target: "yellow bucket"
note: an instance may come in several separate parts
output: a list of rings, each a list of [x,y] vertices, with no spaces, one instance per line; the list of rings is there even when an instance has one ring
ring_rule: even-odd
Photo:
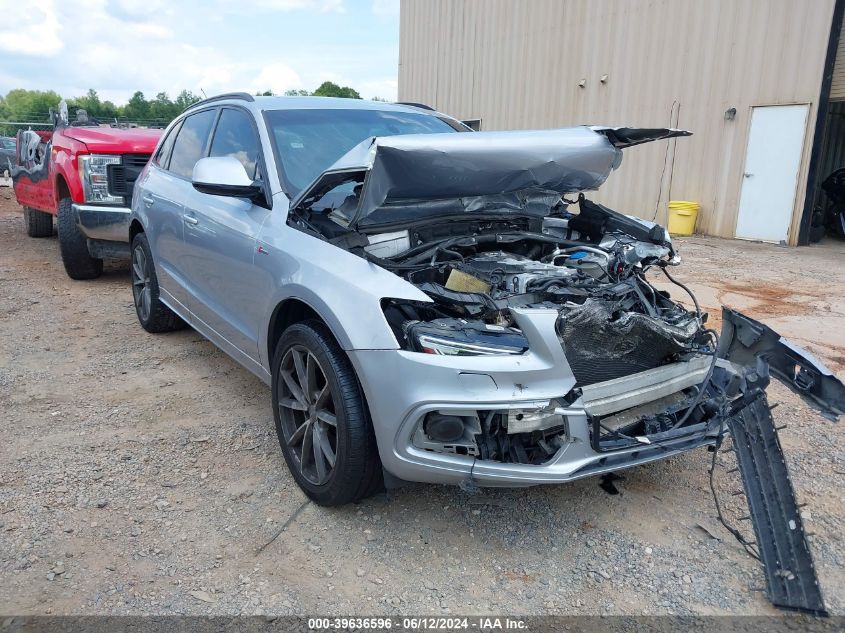
[[[689,201],[670,201],[668,205],[668,229],[670,234],[676,236],[689,236],[694,233],[695,225],[700,206],[698,203]]]

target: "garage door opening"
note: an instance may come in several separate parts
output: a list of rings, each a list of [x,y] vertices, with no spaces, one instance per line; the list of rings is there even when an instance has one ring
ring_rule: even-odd
[[[812,182],[813,192],[813,208],[809,236],[810,243],[845,239],[845,100],[829,102],[824,127],[824,134],[818,166]]]
[[[834,11],[822,84],[817,118],[813,139],[813,146],[809,169],[806,195],[800,228],[798,243],[804,245],[821,242],[841,245],[845,237],[845,39],[843,19],[845,12],[845,0],[837,0]]]

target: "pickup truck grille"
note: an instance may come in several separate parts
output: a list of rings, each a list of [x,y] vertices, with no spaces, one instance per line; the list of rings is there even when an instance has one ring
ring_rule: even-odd
[[[135,182],[143,168],[150,159],[150,154],[125,154],[121,156],[121,164],[115,165],[110,165],[107,170],[108,184],[108,190],[111,195],[124,197],[126,205],[130,202]]]

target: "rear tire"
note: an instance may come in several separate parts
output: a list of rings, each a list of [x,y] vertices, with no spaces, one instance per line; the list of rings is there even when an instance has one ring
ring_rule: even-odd
[[[33,209],[28,207],[24,207],[23,212],[28,237],[39,238],[52,236],[53,230],[53,217],[51,214]]]
[[[282,451],[290,471],[300,488],[316,503],[323,506],[337,506],[357,501],[382,489],[382,471],[374,433],[361,387],[350,361],[323,323],[313,320],[294,324],[283,333],[277,345],[272,366],[272,401],[277,432]]]
[[[162,333],[182,329],[186,323],[160,300],[160,291],[150,248],[146,235],[142,231],[133,238],[131,248],[130,272],[132,281],[133,299],[139,322],[146,331],[152,333]]]
[[[64,267],[69,277],[76,280],[82,280],[93,279],[101,276],[103,269],[103,259],[92,258],[88,250],[87,239],[79,227],[72,206],[72,201],[68,198],[64,198],[59,201],[57,221],[59,244]]]

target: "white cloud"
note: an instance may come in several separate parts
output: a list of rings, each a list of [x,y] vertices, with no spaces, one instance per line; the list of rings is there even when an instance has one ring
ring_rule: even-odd
[[[162,25],[153,23],[138,23],[129,28],[135,33],[142,36],[148,36],[157,39],[169,39],[173,38],[174,34],[172,30]]]
[[[7,18],[0,25],[0,95],[13,88],[53,90],[67,98],[82,95],[91,87],[104,99],[123,104],[138,89],[149,99],[162,90],[173,99],[181,89],[211,95],[238,90],[283,92],[290,89],[314,89],[326,80],[355,88],[364,97],[396,98],[394,50],[388,45],[360,40],[353,25],[373,24],[370,0],[356,4],[335,0],[216,0],[212,3],[172,3],[165,0],[76,0],[72,3],[55,0],[0,0],[0,14]],[[25,37],[28,47],[40,47],[38,51],[20,50],[22,42],[7,37]],[[296,34],[285,32],[286,25],[298,24]],[[273,11],[302,12],[274,15]],[[147,1],[155,8],[146,12]],[[348,13],[339,18],[338,13],[348,9]]]
[[[346,13],[346,9],[344,0],[322,0],[321,5],[319,10],[324,13],[334,12],[339,13]]]
[[[395,16],[399,15],[400,9],[400,4],[399,0],[373,0],[372,7],[372,12],[377,15],[384,16]]]
[[[16,65],[6,69],[9,74],[17,75],[17,81],[9,81],[10,87],[53,89],[67,97],[84,94],[88,88],[95,88],[103,99],[124,103],[135,90],[142,90],[149,99],[158,91],[165,91],[172,99],[182,88],[198,93],[202,89],[211,94],[228,90],[235,77],[244,77],[241,66],[216,46],[193,46],[177,38],[173,30],[179,24],[156,13],[145,13],[126,0],[117,4],[99,0],[75,0],[77,2],[54,5],[49,15],[58,25],[66,41],[57,47],[62,50],[61,57],[55,57],[48,64],[40,63],[35,72]],[[33,42],[43,42],[44,34],[39,32]]]
[[[310,10],[310,11],[346,13],[345,0],[222,0],[223,4],[230,10],[241,11],[257,10],[283,12]]]
[[[357,89],[363,98],[368,99],[375,97],[386,99],[390,101],[396,101],[398,93],[398,82],[395,78],[376,79],[375,80],[363,81]]]
[[[104,5],[104,9],[116,17],[126,20],[137,21],[149,20],[152,16],[160,20],[167,16],[172,15],[172,9],[166,0],[107,0],[107,4]]]
[[[2,24],[0,28],[0,50],[27,56],[52,56],[62,50],[63,43],[60,37],[61,26],[57,17],[55,3],[51,0],[31,0],[27,2],[17,2],[3,7]]]
[[[275,63],[263,66],[259,73],[251,83],[250,88],[252,92],[259,91],[270,90],[276,94],[283,94],[286,90],[303,88],[302,82],[298,73],[284,63]]]

